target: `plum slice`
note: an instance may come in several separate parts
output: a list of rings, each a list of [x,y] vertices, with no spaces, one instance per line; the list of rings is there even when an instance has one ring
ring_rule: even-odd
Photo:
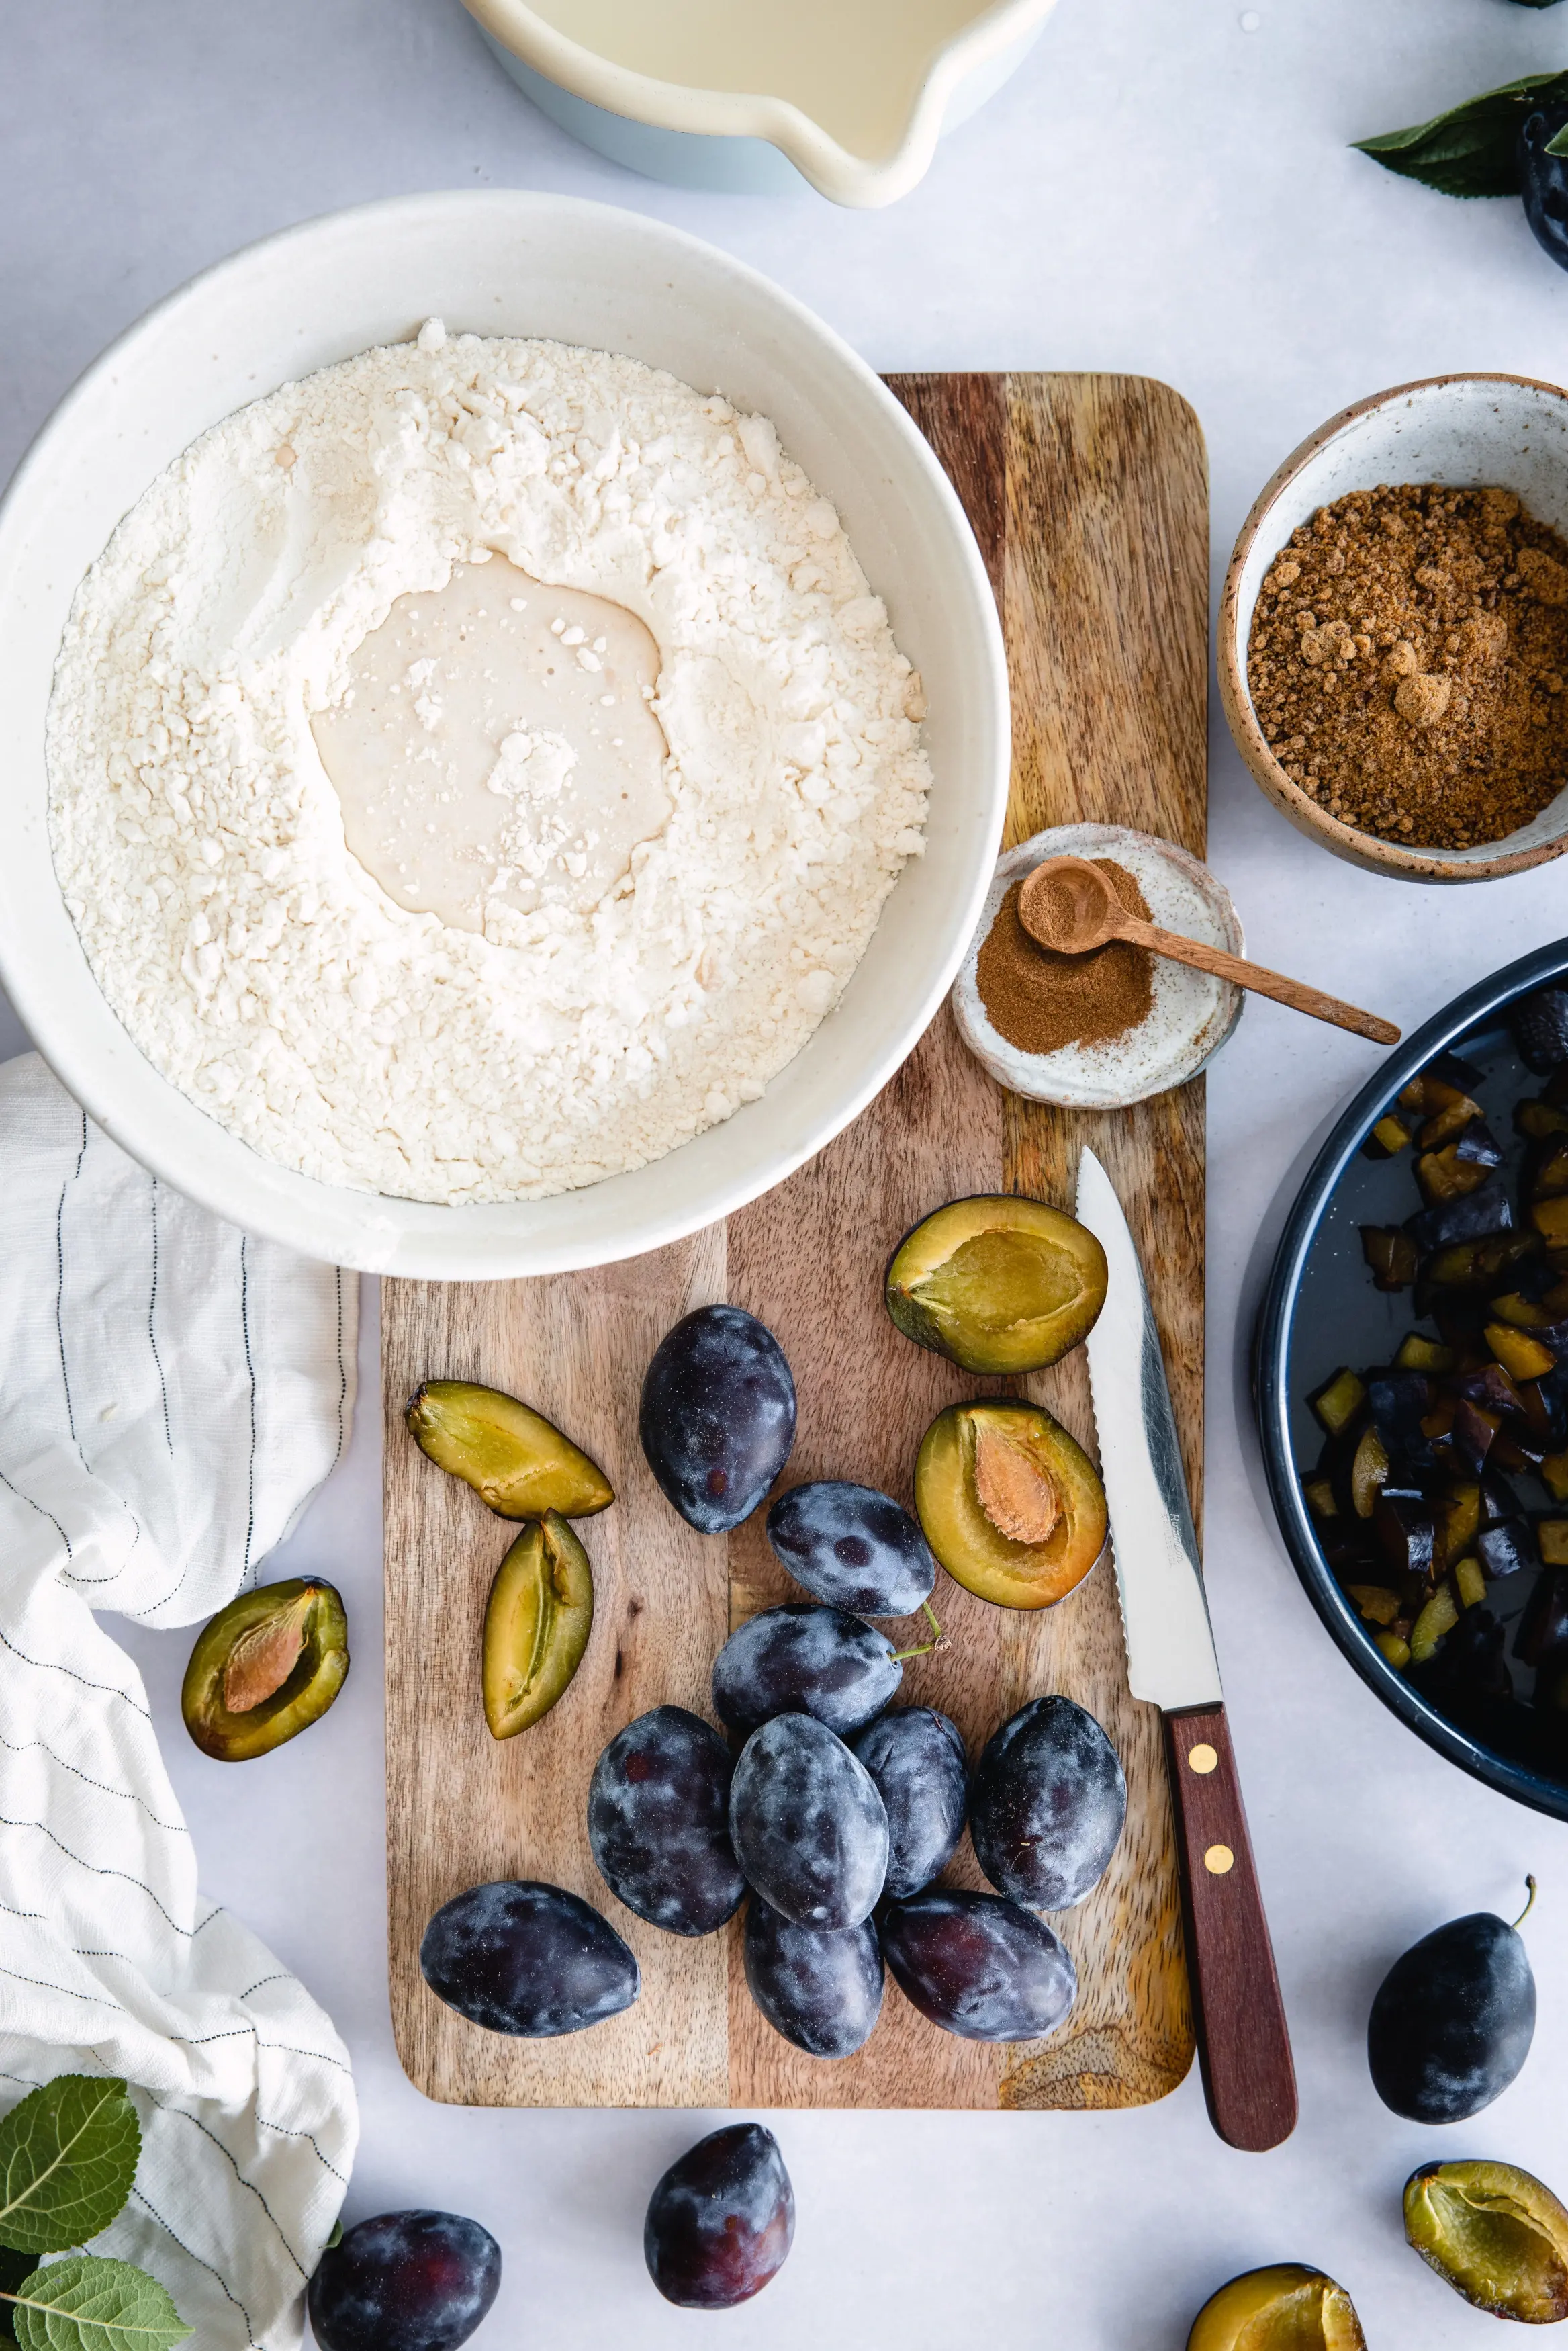
[[[594,1583],[587,1552],[565,1518],[553,1510],[525,1527],[501,1562],[488,1596],[483,1630],[482,1687],[487,1726],[496,1740],[508,1739],[536,1722],[556,1704],[572,1681],[587,1648],[594,1616]]]
[[[432,1380],[422,1383],[407,1403],[405,1422],[421,1449],[440,1467],[472,1486],[492,1510],[509,1519],[538,1518],[551,1510],[569,1519],[595,1514],[614,1501],[614,1490],[597,1464],[548,1420],[507,1393],[470,1382]]]

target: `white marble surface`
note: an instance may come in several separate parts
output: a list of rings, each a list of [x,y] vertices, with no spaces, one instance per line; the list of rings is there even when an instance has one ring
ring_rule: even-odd
[[[1459,2302],[1402,2246],[1397,2192],[1416,2159],[1494,2154],[1537,2168],[1568,2195],[1568,1831],[1493,1796],[1428,1753],[1378,1708],[1320,1632],[1260,1505],[1249,1466],[1237,1326],[1258,1228],[1306,1136],[1371,1067],[1371,1048],[1255,1003],[1210,1078],[1210,1592],[1302,2078],[1302,2124],[1283,2150],[1246,2158],[1211,2137],[1195,2077],[1159,2108],[1105,2116],[784,2116],[779,2127],[800,2204],[794,2258],[761,2300],[720,2322],[686,2317],[658,2300],[640,2262],[640,2214],[655,2176],[702,2125],[684,2115],[471,2113],[425,2105],[398,2070],[385,1989],[374,1329],[356,1447],[277,1569],[327,1572],[347,1593],[359,1666],[327,1723],[271,1760],[234,1771],[201,1758],[177,1725],[182,1636],[137,1636],[212,1894],[241,1910],[332,2009],[355,2053],[366,2127],[348,2215],[419,2202],[472,2212],[503,2241],[507,2277],[483,2344],[675,2346],[721,2333],[735,2348],[819,2341],[914,2351],[982,2342],[1000,2351],[1179,2351],[1192,2311],[1225,2275],[1268,2259],[1315,2260],[1352,2287],[1375,2351],[1490,2342],[1490,2322]],[[1217,564],[1260,482],[1303,434],[1356,394],[1447,367],[1488,367],[1561,379],[1568,366],[1568,283],[1538,251],[1511,204],[1453,204],[1381,172],[1345,144],[1563,56],[1559,18],[1497,0],[1064,0],[1017,82],[944,149],[926,185],[888,213],[847,214],[813,200],[704,198],[665,191],[597,162],[528,109],[451,0],[11,1],[0,89],[0,473],[102,343],[171,285],[240,244],[290,221],[382,193],[508,183],[578,192],[658,213],[748,257],[819,308],[878,367],[1112,367],[1162,375],[1195,402],[1210,438]],[[1263,804],[1220,731],[1213,751],[1211,859],[1241,904],[1253,953],[1411,1024],[1494,966],[1568,929],[1568,868],[1439,895],[1357,873],[1306,846]],[[1523,2078],[1472,2127],[1423,2132],[1387,2115],[1369,2089],[1360,2040],[1370,1991],[1394,1952],[1438,1920],[1477,1907],[1511,1910],[1527,1866],[1543,1879],[1530,1938],[1542,1993],[1538,2042]]]

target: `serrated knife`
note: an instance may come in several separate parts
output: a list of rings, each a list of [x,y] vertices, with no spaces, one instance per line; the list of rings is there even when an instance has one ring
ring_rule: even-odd
[[[1194,2019],[1206,2098],[1216,2132],[1235,2147],[1260,2152],[1282,2143],[1295,2126],[1297,2095],[1288,2030],[1228,1731],[1219,1670],[1166,1371],[1137,1250],[1116,1193],[1097,1157],[1085,1146],[1081,1155],[1075,1213],[1106,1249],[1108,1271],[1106,1301],[1085,1342],[1132,1695],[1161,1709],[1176,1825]]]

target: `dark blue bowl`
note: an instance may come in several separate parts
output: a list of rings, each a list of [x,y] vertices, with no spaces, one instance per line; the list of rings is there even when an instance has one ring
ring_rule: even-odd
[[[1334,1641],[1364,1680],[1412,1730],[1459,1767],[1520,1802],[1568,1820],[1568,1780],[1485,1744],[1446,1718],[1383,1656],[1326,1564],[1303,1494],[1298,1466],[1315,1460],[1323,1434],[1305,1399],[1340,1365],[1386,1362],[1411,1322],[1408,1295],[1377,1293],[1362,1259],[1358,1227],[1399,1222],[1417,1206],[1407,1154],[1378,1163],[1359,1155],[1363,1139],[1408,1081],[1445,1050],[1459,1052],[1484,1072],[1479,1097],[1501,1142],[1512,1137],[1511,1104],[1542,1084],[1518,1056],[1505,1017],[1514,1000],[1568,975],[1568,938],[1522,957],[1460,996],[1393,1052],[1352,1102],[1322,1147],[1294,1203],[1275,1254],[1260,1316],[1254,1361],[1254,1399],[1271,1498],[1287,1548],[1310,1598]],[[1534,1579],[1520,1574],[1490,1593],[1489,1603],[1511,1628]]]

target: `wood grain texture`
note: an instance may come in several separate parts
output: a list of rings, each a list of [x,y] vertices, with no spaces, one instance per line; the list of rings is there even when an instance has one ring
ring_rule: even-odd
[[[394,2022],[406,2070],[431,2096],[475,2103],[1105,2107],[1147,2102],[1180,2081],[1193,2054],[1172,1823],[1158,1714],[1130,1699],[1110,1562],[1058,1608],[1028,1615],[992,1609],[943,1581],[944,1651],[909,1665],[901,1697],[950,1712],[974,1750],[1029,1697],[1061,1688],[1096,1713],[1121,1751],[1130,1782],[1128,1827],[1103,1886],[1056,1924],[1078,1959],[1083,1991],[1069,2022],[1045,2042],[1002,2050],[941,2034],[889,1989],[881,2022],[863,2053],[833,2066],[811,2061],[767,2028],[745,1991],[737,1932],[691,1944],[640,1926],[596,1878],[582,1828],[587,1777],[600,1747],[631,1716],[663,1700],[708,1712],[707,1669],[728,1625],[794,1592],[753,1522],[723,1542],[687,1531],[652,1489],[635,1438],[637,1387],[657,1339],[687,1305],[723,1294],[768,1321],[789,1353],[801,1399],[790,1479],[847,1476],[908,1499],[918,1437],[943,1404],[1006,1384],[975,1380],[898,1337],[879,1302],[886,1257],[910,1223],[956,1194],[1009,1188],[1070,1204],[1079,1146],[1091,1140],[1117,1186],[1148,1267],[1197,1515],[1202,1503],[1203,1140],[1201,1082],[1117,1116],[1055,1113],[1002,1094],[963,1049],[945,1008],[896,1079],[844,1135],[726,1229],[618,1268],[529,1283],[385,1286],[389,1886]],[[891,380],[950,472],[970,511],[1002,612],[1014,693],[1014,771],[1008,838],[1084,818],[1157,831],[1204,852],[1208,492],[1199,428],[1175,393],[1135,378],[949,376]],[[618,1491],[613,1509],[579,1527],[595,1562],[598,1612],[585,1667],[557,1709],[504,1750],[489,1741],[477,1700],[479,1616],[507,1531],[416,1452],[400,1422],[406,1393],[429,1375],[479,1377],[524,1394],[601,1459]],[[441,2007],[419,1977],[418,1939],[439,1902],[490,1875],[549,1876],[596,1901],[639,1951],[646,1989],[634,2010],[584,2036],[530,2046],[483,2032]],[[1086,1380],[1080,1358],[1026,1384],[1092,1445]],[[966,1840],[951,1876],[982,1885]]]
[[[1142,379],[1061,376],[1009,378],[1003,620],[1013,689],[1013,773],[1007,845],[1056,824],[1086,820],[1122,824],[1174,840],[1200,859],[1206,851],[1208,492],[1205,445],[1193,411],[1168,387]],[[1134,2105],[1168,2093],[1191,2065],[1192,2020],[1182,1949],[1179,1878],[1158,1712],[1131,1699],[1110,1560],[1045,1621],[1043,1670],[1099,1718],[1121,1753],[1129,1785],[1128,1824],[1102,1885],[1061,1924],[1084,1988],[1064,2028],[1003,2074],[1003,2102],[1049,2106]],[[1004,1096],[1004,1187],[1072,1205],[1081,1147],[1092,1144],[1115,1185],[1141,1253],[1170,1380],[1196,1523],[1201,1531],[1205,1262],[1204,1093],[1202,1080],[1119,1113],[1069,1113]],[[1025,1386],[1093,1445],[1086,1364],[1081,1351]]]
[[[1223,1706],[1182,1710],[1165,1719],[1178,1826],[1185,1855],[1184,1907],[1206,2100],[1215,2129],[1230,2145],[1247,2151],[1267,2151],[1289,2137],[1297,2119],[1297,2090],[1289,2035]]]
[[[468,2105],[724,2105],[728,2100],[725,1954],[721,1940],[670,1938],[608,1901],[587,1844],[586,1802],[591,1769],[606,1741],[636,1715],[666,1701],[706,1711],[711,1659],[727,1631],[728,1591],[725,1543],[689,1530],[663,1502],[644,1463],[636,1426],[640,1371],[673,1320],[723,1292],[723,1228],[627,1264],[544,1280],[475,1285],[389,1281],[383,1284],[389,1887],[393,2022],[404,2070],[430,2097]],[[520,1394],[587,1446],[617,1489],[613,1509],[578,1525],[595,1566],[593,1633],[569,1697],[533,1730],[500,1744],[490,1738],[478,1698],[483,1612],[491,1578],[514,1531],[421,1454],[401,1422],[407,1395],[438,1365],[441,1376],[478,1379]],[[545,1878],[608,1909],[643,1969],[643,1992],[633,2008],[587,2034],[535,2043],[493,2034],[464,2020],[427,1991],[418,1967],[418,1946],[432,1911],[468,1886],[504,1877]]]

